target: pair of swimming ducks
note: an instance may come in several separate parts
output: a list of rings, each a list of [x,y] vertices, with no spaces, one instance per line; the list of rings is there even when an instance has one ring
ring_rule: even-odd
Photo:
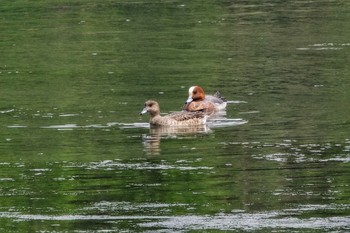
[[[197,86],[193,86],[189,88],[189,97],[186,102],[184,106],[182,111],[176,112],[163,116],[160,115],[160,108],[158,103],[153,100],[149,100],[145,102],[144,108],[140,114],[150,113],[150,122],[151,126],[190,126],[205,125],[207,118],[215,114],[215,113],[225,109],[227,102],[218,92],[213,95],[205,95],[204,91],[201,87]]]

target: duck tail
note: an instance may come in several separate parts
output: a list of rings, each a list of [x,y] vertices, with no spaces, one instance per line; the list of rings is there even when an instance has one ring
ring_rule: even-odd
[[[227,102],[227,99],[221,95],[222,94],[218,91],[215,91],[217,92],[213,95],[216,97],[220,99],[225,102]]]

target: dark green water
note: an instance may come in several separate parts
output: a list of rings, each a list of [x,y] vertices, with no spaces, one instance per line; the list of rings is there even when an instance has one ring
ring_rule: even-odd
[[[350,71],[349,67],[350,47],[350,3],[346,1],[280,1],[276,0],[250,1],[40,1],[0,1],[0,232],[299,232],[350,232]],[[189,131],[149,130],[146,116],[138,116],[146,99],[158,99],[164,113],[180,110],[187,97],[187,89],[193,85],[201,85],[209,94],[219,90],[229,100],[226,116],[202,129]]]

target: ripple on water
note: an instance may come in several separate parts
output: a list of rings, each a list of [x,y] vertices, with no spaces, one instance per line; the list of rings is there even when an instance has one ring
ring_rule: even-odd
[[[142,203],[120,202],[116,202],[102,201],[94,204],[90,207],[86,207],[81,210],[84,212],[91,211],[96,212],[96,211],[100,213],[109,213],[113,212],[124,213],[128,212],[141,211],[147,213],[162,213],[169,212],[170,207],[171,208],[177,208],[182,207],[180,208],[185,208],[189,207],[189,204],[177,203]]]
[[[135,221],[135,225],[146,229],[153,228],[173,231],[196,230],[220,230],[224,231],[231,230],[246,230],[279,229],[311,229],[334,230],[350,230],[350,216],[332,217],[301,217],[302,214],[312,215],[313,212],[329,210],[346,210],[350,208],[350,205],[304,205],[294,209],[288,209],[281,211],[269,211],[254,213],[247,213],[242,210],[234,210],[228,214],[218,214],[210,216],[188,215],[173,216],[169,215],[124,215],[116,216],[108,214],[90,215],[81,214],[73,215],[48,215],[22,214],[19,212],[0,212],[0,218],[7,218],[15,220],[36,221],[90,221],[94,220],[103,221],[121,221],[125,220],[129,222]],[[146,203],[133,206],[131,203],[120,202],[120,203],[101,202],[96,204],[89,209],[84,209],[83,211],[98,209],[107,210],[115,208],[148,209],[169,208],[179,204],[160,204]]]
[[[324,50],[340,50],[346,48],[350,46],[350,43],[336,43],[329,42],[325,43],[319,43],[311,44],[305,47],[300,47],[296,49],[302,51],[309,50],[321,51]]]
[[[349,141],[347,140],[342,143],[330,143],[330,142],[319,144],[312,143],[308,144],[298,144],[298,141],[294,140],[285,140],[280,143],[247,142],[222,142],[221,144],[226,147],[235,146],[240,146],[244,148],[252,149],[260,153],[253,153],[252,157],[256,159],[262,159],[277,162],[284,163],[292,161],[296,163],[313,162],[341,162],[346,163],[350,162],[350,146],[348,145]]]
[[[120,125],[120,123],[114,122],[110,122],[105,125],[99,124],[81,125],[73,124],[69,124],[55,125],[43,126],[39,128],[48,129],[66,130],[70,130],[82,128],[82,129],[87,128],[108,128],[112,127],[116,125]]]
[[[209,170],[213,169],[213,167],[201,166],[193,166],[185,164],[168,164],[164,162],[161,164],[157,164],[148,162],[128,163],[123,163],[122,161],[116,160],[103,160],[105,161],[93,162],[83,165],[87,168],[85,169],[101,170],[99,169],[106,170],[168,170],[172,169],[179,170]]]
[[[239,118],[237,119],[231,119],[223,117],[219,117],[212,120],[208,120],[208,124],[209,128],[220,128],[233,126],[237,126],[242,125],[247,123],[249,122]]]
[[[27,126],[23,125],[10,125],[6,127],[10,128],[27,128]]]

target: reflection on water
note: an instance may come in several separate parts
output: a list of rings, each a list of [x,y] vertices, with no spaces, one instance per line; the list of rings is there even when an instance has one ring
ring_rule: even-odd
[[[164,139],[172,138],[176,139],[195,138],[199,136],[211,133],[215,128],[226,127],[232,127],[240,125],[247,123],[248,122],[241,119],[228,119],[225,117],[226,113],[221,113],[220,115],[216,115],[215,117],[208,120],[207,125],[204,125],[185,127],[178,126],[174,127],[173,126],[167,127],[151,127],[149,134],[143,135],[143,144],[146,152],[151,155],[155,155],[160,154],[161,150],[160,148],[161,140]]]
[[[169,138],[180,139],[191,137],[197,137],[199,133],[200,134],[205,134],[210,133],[210,129],[205,125],[198,125],[200,126],[186,127],[154,127],[150,128],[150,130],[149,134],[143,135],[143,142],[144,148],[147,154],[154,155],[159,155],[161,151],[160,147],[161,141],[161,139],[165,139]]]

